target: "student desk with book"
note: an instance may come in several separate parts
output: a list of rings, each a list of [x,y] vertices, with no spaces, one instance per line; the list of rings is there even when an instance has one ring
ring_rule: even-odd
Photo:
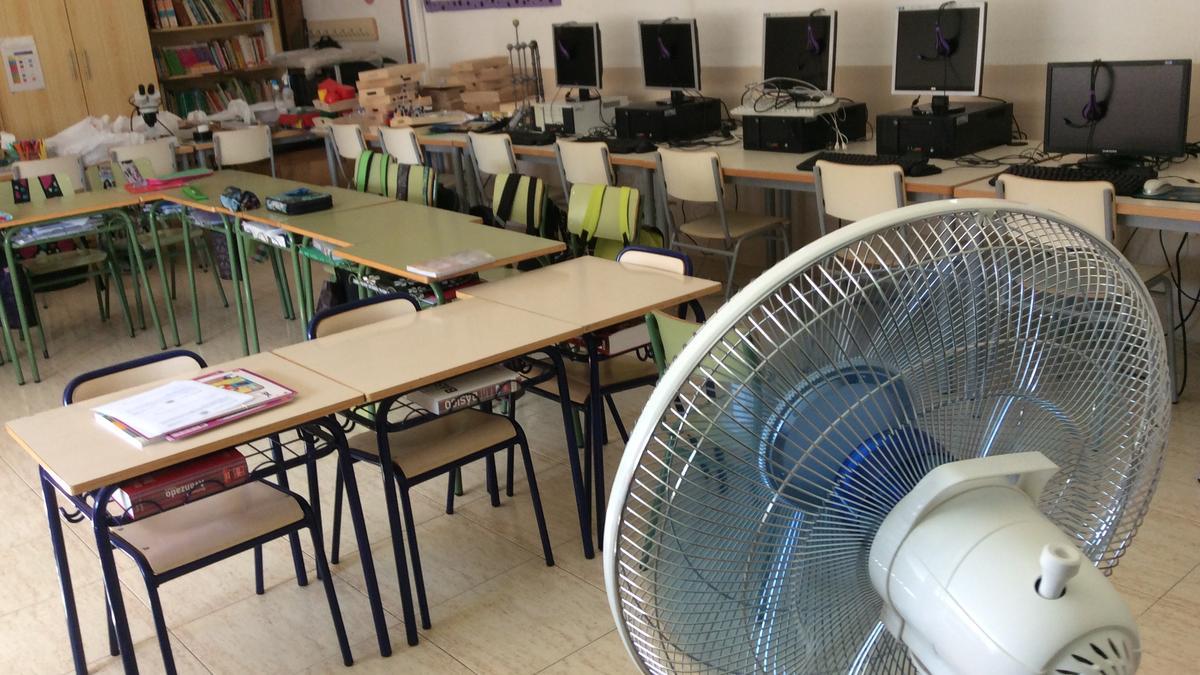
[[[584,337],[591,423],[587,431],[593,448],[602,448],[604,431],[600,365],[604,358],[600,353],[597,332],[642,317],[650,311],[676,306],[720,292],[720,282],[588,256],[545,267],[502,280],[461,289],[459,297],[491,302],[562,321],[576,327],[575,337]],[[589,503],[592,492],[595,496],[597,529],[602,537],[604,510],[604,468],[602,451],[592,452],[594,482],[585,487]],[[585,551],[590,545],[590,528],[585,534]]]
[[[109,214],[120,222],[111,230],[123,233],[131,241],[138,241],[133,220],[124,209],[138,206],[148,198],[153,199],[153,195],[135,195],[123,190],[82,192],[19,204],[4,202],[0,208],[12,216],[12,220],[0,221],[0,235],[3,239],[5,266],[13,272],[10,276],[17,314],[20,335],[28,354],[31,375],[35,383],[40,381],[36,352],[30,333],[30,309],[24,306],[21,274],[15,273],[20,263],[16,260],[14,240],[23,228],[36,226],[70,218],[99,214]],[[165,348],[166,344],[141,250],[136,246],[131,246],[131,262],[135,267],[148,300],[152,319],[159,336],[160,347]],[[6,352],[13,361],[18,384],[24,384],[25,378],[11,333],[10,318],[5,311],[0,311],[0,327],[3,331],[3,342]],[[117,292],[124,305],[125,294],[122,279],[115,280]],[[37,241],[23,242],[21,246],[32,245]],[[135,296],[140,299],[139,289],[134,288]],[[127,327],[132,335],[133,327],[131,322]],[[115,255],[115,250],[109,249],[109,256]],[[52,235],[51,240],[63,238]]]
[[[205,368],[200,374],[243,368],[295,391],[294,399],[177,441],[159,441],[139,449],[96,421],[92,409],[101,404],[128,397],[169,382],[165,380],[9,421],[5,426],[10,436],[38,462],[51,540],[60,581],[76,672],[87,672],[58,507],[58,494],[64,496],[71,506],[91,518],[107,592],[116,621],[117,640],[127,673],[137,671],[109,532],[117,523],[95,505],[106,504],[122,482],[236,445],[244,454],[259,455],[266,465],[251,471],[251,476],[276,475],[286,466],[294,466],[330,452],[342,452],[345,448],[344,434],[330,415],[363,402],[363,393],[274,354],[260,354]],[[390,653],[385,620],[370,556],[362,555],[362,563],[381,651]],[[285,443],[286,456],[275,448],[261,449],[246,444],[302,427],[322,442],[302,443],[298,440]],[[352,472],[347,473],[346,487],[360,552],[369,552]],[[219,542],[195,542],[203,546],[219,546]],[[316,465],[309,463],[311,480]],[[319,510],[319,500],[310,505]]]

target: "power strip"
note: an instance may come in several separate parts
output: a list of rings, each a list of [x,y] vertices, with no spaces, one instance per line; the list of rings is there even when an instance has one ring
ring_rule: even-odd
[[[308,20],[307,27],[310,45],[325,36],[341,42],[352,41],[375,41],[379,39],[378,27],[375,19],[370,17],[362,18],[318,20]]]

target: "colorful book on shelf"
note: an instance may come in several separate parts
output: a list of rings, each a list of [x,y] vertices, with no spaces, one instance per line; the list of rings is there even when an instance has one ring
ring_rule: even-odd
[[[295,395],[294,391],[248,370],[236,369],[229,371],[219,371],[191,380],[177,381],[92,409],[98,424],[134,446],[141,447],[163,439],[170,441],[179,440],[290,401]]]
[[[245,457],[234,448],[228,448],[214,453],[156,471],[122,483],[113,493],[112,500],[120,507],[122,520],[136,520],[236,486],[245,482],[249,475],[248,467]]]

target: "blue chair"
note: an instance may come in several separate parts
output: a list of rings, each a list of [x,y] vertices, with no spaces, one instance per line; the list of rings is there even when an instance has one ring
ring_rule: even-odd
[[[283,486],[252,478],[246,482],[162,512],[132,520],[107,515],[107,505],[96,504],[94,517],[108,517],[114,521],[108,535],[113,546],[133,559],[145,581],[157,637],[167,673],[176,673],[169,636],[158,592],[159,585],[253,548],[255,552],[256,592],[262,594],[261,545],[284,536],[291,537],[301,586],[306,584],[297,533],[308,528],[313,541],[318,576],[322,579],[344,664],[352,665],[350,648],[322,543],[319,520],[305,500]],[[68,405],[164,378],[194,378],[206,365],[202,358],[190,350],[171,350],[85,373],[69,381],[63,393],[63,404]],[[113,626],[110,622],[110,650],[116,654]]]
[[[344,412],[351,457],[356,461],[380,465],[384,472],[385,490],[390,501],[396,499],[390,484],[398,488],[423,629],[429,629],[431,624],[410,497],[411,488],[428,480],[441,476],[481,459],[487,461],[487,483],[493,506],[499,506],[499,493],[495,470],[495,453],[520,446],[546,563],[550,567],[554,562],[530,453],[524,431],[515,419],[473,408],[437,416],[411,406],[404,408],[403,420],[390,422],[388,414],[399,396]],[[389,294],[376,296],[337,306],[317,314],[308,327],[308,339],[315,339],[417,311],[418,301],[406,294]],[[392,541],[404,606],[404,617],[411,644],[415,644],[415,621],[407,586],[407,565],[398,523],[393,523]],[[336,562],[340,536],[342,476],[339,470],[335,487],[332,558]],[[391,457],[390,466],[383,466],[380,457],[384,451]],[[451,480],[448,501],[453,498],[453,484]]]

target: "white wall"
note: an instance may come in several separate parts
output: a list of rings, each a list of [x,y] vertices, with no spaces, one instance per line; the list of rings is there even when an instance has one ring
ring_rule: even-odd
[[[406,61],[403,22],[401,3],[406,0],[374,0],[373,4],[362,0],[302,0],[306,20],[318,20],[372,17],[376,19],[379,35],[379,42],[351,42],[344,45],[348,47],[362,46],[375,48],[382,54],[393,58],[400,62]]]
[[[889,65],[895,0],[614,0],[563,0],[562,7],[438,12],[425,15],[430,65],[441,68],[454,61],[503,53],[506,44],[513,41],[512,18],[520,18],[522,39],[549,40],[551,23],[569,21],[595,21],[601,23],[605,65],[637,67],[636,20],[694,16],[699,22],[703,66],[757,66],[761,59],[761,15],[765,12],[798,12],[820,7],[839,10],[839,65]],[[1200,62],[1200,0],[991,0],[986,61],[991,64],[1027,64],[1063,60],[1154,58],[1191,58]],[[305,0],[306,11],[310,4],[333,5],[333,0]],[[337,0],[337,6],[361,4],[350,0]],[[415,12],[420,13],[421,0],[412,0]]]

